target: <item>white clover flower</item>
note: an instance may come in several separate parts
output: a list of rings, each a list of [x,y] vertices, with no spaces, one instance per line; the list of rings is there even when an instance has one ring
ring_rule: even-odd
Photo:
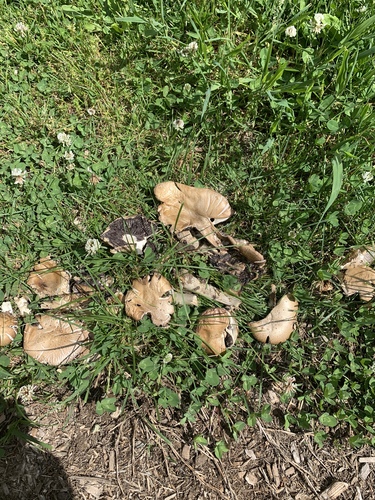
[[[11,173],[12,177],[16,177],[15,178],[14,184],[24,185],[25,179],[27,172],[19,168],[15,168],[11,170]]]
[[[368,183],[372,181],[374,178],[373,172],[367,171],[363,173],[362,176],[364,183]]]
[[[66,151],[64,155],[64,158],[68,161],[73,161],[75,157],[74,153],[70,150],[71,151]]]
[[[198,51],[198,44],[196,41],[192,41],[194,42],[191,42],[183,48],[180,52],[181,55],[185,57],[186,57]]]
[[[72,142],[70,135],[67,134],[63,132],[57,134],[57,138],[58,142],[62,144],[63,146],[67,147],[71,146]]]
[[[17,395],[17,399],[18,399],[24,404],[32,402],[35,392],[36,386],[32,385],[28,385],[22,386],[19,390]]]
[[[181,119],[175,119],[172,124],[175,129],[178,130],[183,130],[185,125],[184,121]]]
[[[88,115],[93,116],[96,114],[96,110],[93,108],[88,108],[87,111]]]
[[[364,5],[362,6],[357,9],[358,11],[358,12],[362,13],[367,11],[367,6]]]
[[[173,359],[173,355],[170,353],[169,353],[164,357],[163,362],[163,364],[167,364]]]
[[[85,245],[85,249],[88,255],[95,255],[100,248],[101,248],[101,244],[99,240],[97,239],[88,239]]]
[[[14,28],[16,32],[20,34],[23,37],[25,37],[26,33],[29,29],[27,25],[22,22],[18,22],[15,26]]]
[[[321,32],[325,26],[324,19],[324,14],[318,13],[317,12],[314,16],[314,20],[312,24],[312,28],[314,33],[317,34],[321,33]]]
[[[297,36],[297,31],[294,25],[291,26],[287,27],[285,31],[285,35],[292,38]]]

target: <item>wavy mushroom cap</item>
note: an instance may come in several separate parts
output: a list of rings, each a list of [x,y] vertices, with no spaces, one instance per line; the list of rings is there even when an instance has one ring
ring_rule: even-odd
[[[265,318],[259,321],[249,323],[249,327],[255,339],[263,343],[268,342],[272,344],[278,344],[287,340],[293,332],[297,318],[298,302],[290,295],[284,295],[277,304]]]
[[[141,320],[146,314],[150,314],[152,322],[157,326],[166,326],[169,322],[174,311],[174,307],[172,303],[172,287],[166,278],[156,272],[152,277],[148,276],[142,279],[134,280],[132,284],[132,290],[128,291],[124,299],[125,307],[125,311],[127,315],[137,321]]]
[[[38,323],[26,325],[24,333],[24,351],[30,356],[42,363],[56,366],[69,363],[74,359],[89,352],[83,343],[88,340],[89,333],[76,324],[46,315],[40,315],[36,317]]]
[[[16,336],[17,332],[17,318],[13,314],[6,312],[0,312],[0,346],[5,346],[9,344],[13,341]]]
[[[209,355],[217,355],[223,353],[236,342],[238,334],[238,324],[235,318],[229,314],[227,310],[223,308],[212,308],[207,310],[200,316],[197,328],[196,333],[202,340],[202,347]]]
[[[27,282],[28,286],[41,298],[52,296],[68,294],[70,291],[70,274],[66,271],[59,269],[56,262],[49,257],[41,258],[39,262],[34,267],[32,272],[31,272]]]
[[[157,199],[163,203],[158,208],[160,222],[168,226],[170,224],[172,232],[180,232],[189,228],[196,228],[209,242],[215,246],[219,245],[220,241],[215,232],[214,224],[225,221],[231,216],[232,210],[227,199],[216,191],[206,188],[197,188],[174,182],[169,181],[156,185],[154,192]]]
[[[375,293],[374,285],[375,283],[375,270],[366,265],[357,265],[352,267],[348,267],[345,272],[342,283],[343,290],[346,295],[349,296],[359,293],[360,299],[367,302],[373,298]]]

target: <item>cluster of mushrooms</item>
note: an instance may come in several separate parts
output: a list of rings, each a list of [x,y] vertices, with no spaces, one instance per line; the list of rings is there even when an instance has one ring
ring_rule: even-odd
[[[158,206],[159,219],[179,241],[179,252],[195,251],[206,254],[210,263],[222,272],[234,275],[243,284],[256,277],[264,271],[266,260],[247,240],[237,239],[218,230],[215,225],[226,220],[233,214],[227,199],[214,190],[189,186],[175,182],[165,182],[157,185],[154,190],[156,198],[162,203]],[[109,277],[93,286],[62,269],[51,257],[41,258],[34,267],[27,281],[28,289],[38,296],[42,313],[36,315],[32,323],[26,323],[23,338],[24,351],[39,362],[57,366],[88,354],[89,333],[79,321],[62,318],[60,313],[80,308],[89,301],[98,286],[103,290],[112,283]],[[147,314],[154,324],[165,328],[173,317],[175,304],[198,306],[198,296],[203,296],[217,302],[222,306],[207,309],[200,316],[195,332],[200,339],[202,348],[210,355],[222,354],[235,343],[238,336],[238,325],[234,313],[242,305],[238,293],[228,294],[184,269],[175,272],[178,289],[173,288],[166,278],[157,272],[133,281],[131,290],[124,294],[117,294],[128,316],[138,322]],[[141,215],[130,217],[121,217],[112,222],[100,237],[111,247],[111,252],[136,252],[141,256],[147,247],[155,249],[153,241],[157,226]],[[276,303],[274,290],[272,309],[265,318],[248,324],[250,330],[257,341],[277,344],[288,339],[293,331],[297,320],[298,303],[292,295],[286,294]],[[374,296],[375,272],[370,266],[375,259],[375,248],[358,249],[343,265],[341,280],[344,293],[351,295],[358,292],[362,300],[368,301]],[[4,302],[1,307],[0,318],[0,346],[8,345],[15,337],[18,329],[18,318],[13,312],[11,302]],[[29,297],[24,296],[13,299],[21,316],[30,316]],[[51,311],[58,309],[59,317],[54,317]]]

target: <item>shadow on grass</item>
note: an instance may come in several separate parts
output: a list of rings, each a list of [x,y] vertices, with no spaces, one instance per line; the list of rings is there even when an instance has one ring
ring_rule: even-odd
[[[5,500],[73,500],[74,496],[68,477],[63,468],[59,459],[52,454],[31,443],[32,437],[27,434],[29,425],[27,419],[22,413],[19,407],[0,396],[0,499]]]

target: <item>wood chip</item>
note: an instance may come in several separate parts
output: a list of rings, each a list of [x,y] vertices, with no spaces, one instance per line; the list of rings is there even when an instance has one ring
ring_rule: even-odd
[[[296,471],[294,467],[290,467],[285,470],[285,475],[289,477],[290,476],[291,476],[296,473]]]
[[[278,488],[280,485],[281,484],[279,472],[276,464],[277,463],[273,463],[272,466],[272,472],[276,488]]]
[[[108,468],[110,472],[114,472],[115,468],[115,452],[113,449],[110,451],[109,460],[109,464]]]
[[[294,460],[296,464],[300,464],[301,462],[300,456],[296,445],[294,441],[291,445],[290,449]]]
[[[360,457],[359,460],[360,463],[375,463],[375,457]]]
[[[181,454],[183,459],[188,461],[189,459],[190,461],[190,454],[191,446],[186,444],[183,447],[182,452]]]
[[[370,473],[371,471],[369,463],[365,463],[362,467],[360,471],[360,476],[363,481],[365,481]]]
[[[348,483],[344,482],[337,481],[330,485],[327,489],[322,492],[321,497],[322,500],[332,500],[336,499],[348,489],[349,485]]]
[[[257,459],[256,455],[254,451],[250,449],[246,449],[245,452],[245,453],[247,456],[248,457],[252,460],[256,460]]]
[[[250,472],[246,474],[245,479],[248,484],[252,486],[253,486],[258,483],[258,479],[254,473]]]

